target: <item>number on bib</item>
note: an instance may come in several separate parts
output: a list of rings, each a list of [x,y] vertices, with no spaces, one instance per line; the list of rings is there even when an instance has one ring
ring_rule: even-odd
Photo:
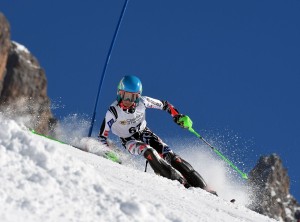
[[[140,123],[135,127],[133,127],[129,128],[129,133],[133,134],[139,131],[140,129],[141,123]]]

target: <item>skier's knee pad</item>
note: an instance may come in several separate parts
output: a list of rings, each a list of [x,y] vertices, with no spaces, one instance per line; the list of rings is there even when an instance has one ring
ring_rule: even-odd
[[[207,186],[204,180],[198,172],[194,170],[194,168],[186,161],[179,156],[175,154],[174,153],[171,159],[171,165],[183,175],[191,186],[196,187],[204,188]]]
[[[160,174],[159,172],[161,167],[161,162],[160,160],[161,158],[155,149],[151,148],[147,148],[144,152],[143,154],[146,159],[147,159],[155,173],[159,173]]]
[[[154,171],[156,173],[164,177],[166,177],[173,180],[178,180],[181,176],[177,171],[162,158],[160,156],[155,149],[151,148],[147,148],[144,152],[144,157],[148,160],[150,165]]]
[[[178,170],[182,173],[188,173],[192,171],[194,171],[193,167],[186,161],[179,156],[173,153],[169,154],[171,155],[171,160],[170,162],[173,167]]]
[[[149,162],[152,161],[159,161],[160,158],[161,160],[161,158],[155,149],[151,148],[152,147],[147,147],[144,151],[143,156],[144,154],[144,156]]]

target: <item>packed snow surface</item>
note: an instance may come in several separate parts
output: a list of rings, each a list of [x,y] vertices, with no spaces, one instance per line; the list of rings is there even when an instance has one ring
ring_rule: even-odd
[[[120,165],[96,155],[78,150],[71,147],[33,134],[21,125],[0,115],[0,173],[1,177],[0,188],[0,221],[4,222],[21,221],[25,222],[70,221],[98,222],[103,221],[107,222],[112,221],[172,221],[176,222],[185,221],[274,221],[269,218],[251,211],[239,202],[239,197],[232,192],[232,197],[237,197],[237,203],[232,204],[220,194],[219,198],[199,189],[194,188],[186,189],[176,181],[172,181],[149,172],[145,173],[129,164]]]

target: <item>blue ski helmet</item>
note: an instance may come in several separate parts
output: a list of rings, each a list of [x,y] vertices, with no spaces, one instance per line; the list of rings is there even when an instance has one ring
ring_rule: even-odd
[[[117,90],[118,97],[118,101],[120,101],[121,100],[119,92],[122,91],[134,93],[142,94],[142,84],[139,78],[133,75],[127,75],[122,78],[118,86],[118,92]],[[139,101],[134,101],[137,102]]]

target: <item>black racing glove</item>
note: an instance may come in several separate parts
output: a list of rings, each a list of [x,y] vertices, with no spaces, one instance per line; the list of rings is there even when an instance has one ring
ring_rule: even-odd
[[[192,123],[193,124],[191,119],[186,115],[180,114],[178,114],[173,117],[174,122],[178,124],[179,125],[184,128],[188,128],[188,129],[192,127]]]
[[[107,138],[103,136],[99,136],[99,139],[102,144],[106,146],[109,146],[107,140]]]

